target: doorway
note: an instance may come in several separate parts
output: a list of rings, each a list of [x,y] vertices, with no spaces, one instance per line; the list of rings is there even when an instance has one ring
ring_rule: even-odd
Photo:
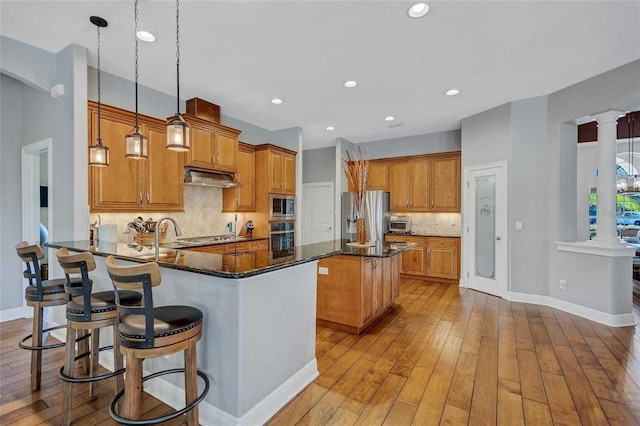
[[[465,258],[468,287],[480,291],[501,297],[505,296],[507,292],[508,271],[508,214],[506,177],[507,173],[507,162],[500,162],[465,168],[465,193],[466,254]]]
[[[35,242],[41,245],[52,239],[53,226],[52,211],[50,204],[52,197],[52,139],[48,138],[22,147],[22,240],[31,243]],[[48,267],[48,260],[50,256],[49,249],[43,247],[45,257],[41,263],[43,271],[43,279],[47,279]],[[23,293],[28,284],[27,280],[23,280]]]
[[[335,217],[334,192],[334,182],[323,182],[321,183],[309,183],[303,184],[303,201],[304,209],[303,232],[303,244],[309,244],[333,240],[335,239],[334,221]]]

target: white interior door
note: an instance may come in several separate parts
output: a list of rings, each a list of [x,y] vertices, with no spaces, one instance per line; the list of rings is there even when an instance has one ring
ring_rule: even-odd
[[[332,240],[335,239],[334,224],[335,209],[334,202],[334,186],[333,182],[328,182],[324,183],[308,183],[303,185],[304,201],[303,236],[303,243],[308,244]]]
[[[468,287],[502,297],[506,294],[507,288],[508,232],[507,219],[506,163],[486,165],[466,169],[465,177],[467,195],[465,213],[467,249],[466,255]]]

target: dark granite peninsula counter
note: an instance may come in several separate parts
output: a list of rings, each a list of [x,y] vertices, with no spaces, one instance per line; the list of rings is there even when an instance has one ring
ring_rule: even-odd
[[[154,288],[154,302],[157,306],[177,304],[193,306],[204,312],[203,336],[198,345],[198,367],[211,378],[211,389],[199,407],[201,424],[263,424],[292,398],[318,376],[315,343],[318,261],[338,256],[361,261],[396,259],[407,247],[384,244],[369,248],[353,248],[338,240],[297,247],[286,252],[242,252],[215,254],[191,251],[187,244],[180,248],[159,247],[158,263],[161,268],[162,284]],[[58,248],[63,247],[76,252],[93,252],[97,268],[90,274],[94,282],[94,291],[109,290],[113,288],[104,263],[106,256],[114,255],[120,265],[154,261],[156,252],[153,247],[101,242],[92,247],[87,241],[48,242],[49,247]],[[183,389],[178,375],[169,375],[150,381],[145,390],[161,400],[176,407],[182,404]],[[146,359],[145,370],[154,371],[180,367],[181,357]],[[105,329],[101,337],[107,345],[112,341]],[[61,276],[60,268],[52,268],[57,275]],[[113,368],[108,359],[105,366]]]

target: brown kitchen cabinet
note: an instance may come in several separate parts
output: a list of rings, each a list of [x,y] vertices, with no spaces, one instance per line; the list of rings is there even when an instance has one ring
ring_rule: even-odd
[[[223,212],[256,212],[255,175],[255,150],[254,146],[240,142],[238,148],[238,162],[237,171],[235,174],[235,180],[243,186],[233,188],[227,188],[223,189]]]
[[[270,144],[256,146],[256,181],[262,181],[263,178],[268,184],[268,193],[274,194],[295,195],[296,177],[296,165],[295,163],[296,153]]]
[[[238,164],[238,136],[240,131],[187,114],[183,115],[190,126],[190,150],[184,154],[185,158],[185,166],[205,170],[217,171],[231,173],[236,173]]]
[[[389,161],[383,160],[371,160],[369,164],[369,181],[368,190],[376,190],[389,191]]]
[[[388,242],[412,242],[418,245],[409,249],[400,255],[401,259],[400,272],[412,278],[420,278],[428,280],[435,280],[440,282],[457,283],[460,276],[460,237],[437,237],[410,235],[386,235],[384,239]]]
[[[393,300],[399,295],[399,270],[398,255],[391,258],[383,258],[337,255],[319,260],[318,268],[326,268],[328,274],[318,273],[317,296],[317,324],[323,326],[358,334],[382,317],[393,305]]]
[[[254,252],[263,252],[268,251],[269,246],[268,244],[268,240],[266,239],[262,239],[260,240],[253,240],[248,242],[248,250]]]
[[[148,138],[148,158],[144,160],[133,160],[125,157],[124,144],[125,135],[131,132],[135,123],[135,113],[106,105],[101,105],[101,133],[103,141],[110,149],[110,166],[102,168],[91,167],[89,174],[89,200],[91,212],[170,211],[184,211],[183,180],[184,158],[181,154],[164,148],[166,141],[166,131],[165,122],[148,116],[139,116],[140,131]],[[93,145],[97,137],[97,104],[90,101],[88,105],[88,144]]]
[[[394,159],[389,161],[389,190],[391,194],[390,209],[395,212],[460,212],[460,152],[437,154]]]

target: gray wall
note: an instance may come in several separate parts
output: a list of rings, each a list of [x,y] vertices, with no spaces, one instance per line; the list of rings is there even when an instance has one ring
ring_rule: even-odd
[[[336,166],[336,147],[327,147],[323,148],[310,150],[304,150],[303,165],[302,169],[303,173],[303,183],[324,182],[333,182],[335,178]]]
[[[0,189],[0,278],[0,311],[22,306],[23,296],[21,292],[21,264],[15,252],[14,246],[22,240],[21,177],[21,154],[23,118],[22,96],[23,84],[4,74],[0,74]]]
[[[364,153],[368,152],[368,159],[374,159],[418,155],[454,151],[460,151],[461,147],[461,130],[450,131],[404,137],[384,140],[380,140],[357,144],[356,147],[361,147]]]

